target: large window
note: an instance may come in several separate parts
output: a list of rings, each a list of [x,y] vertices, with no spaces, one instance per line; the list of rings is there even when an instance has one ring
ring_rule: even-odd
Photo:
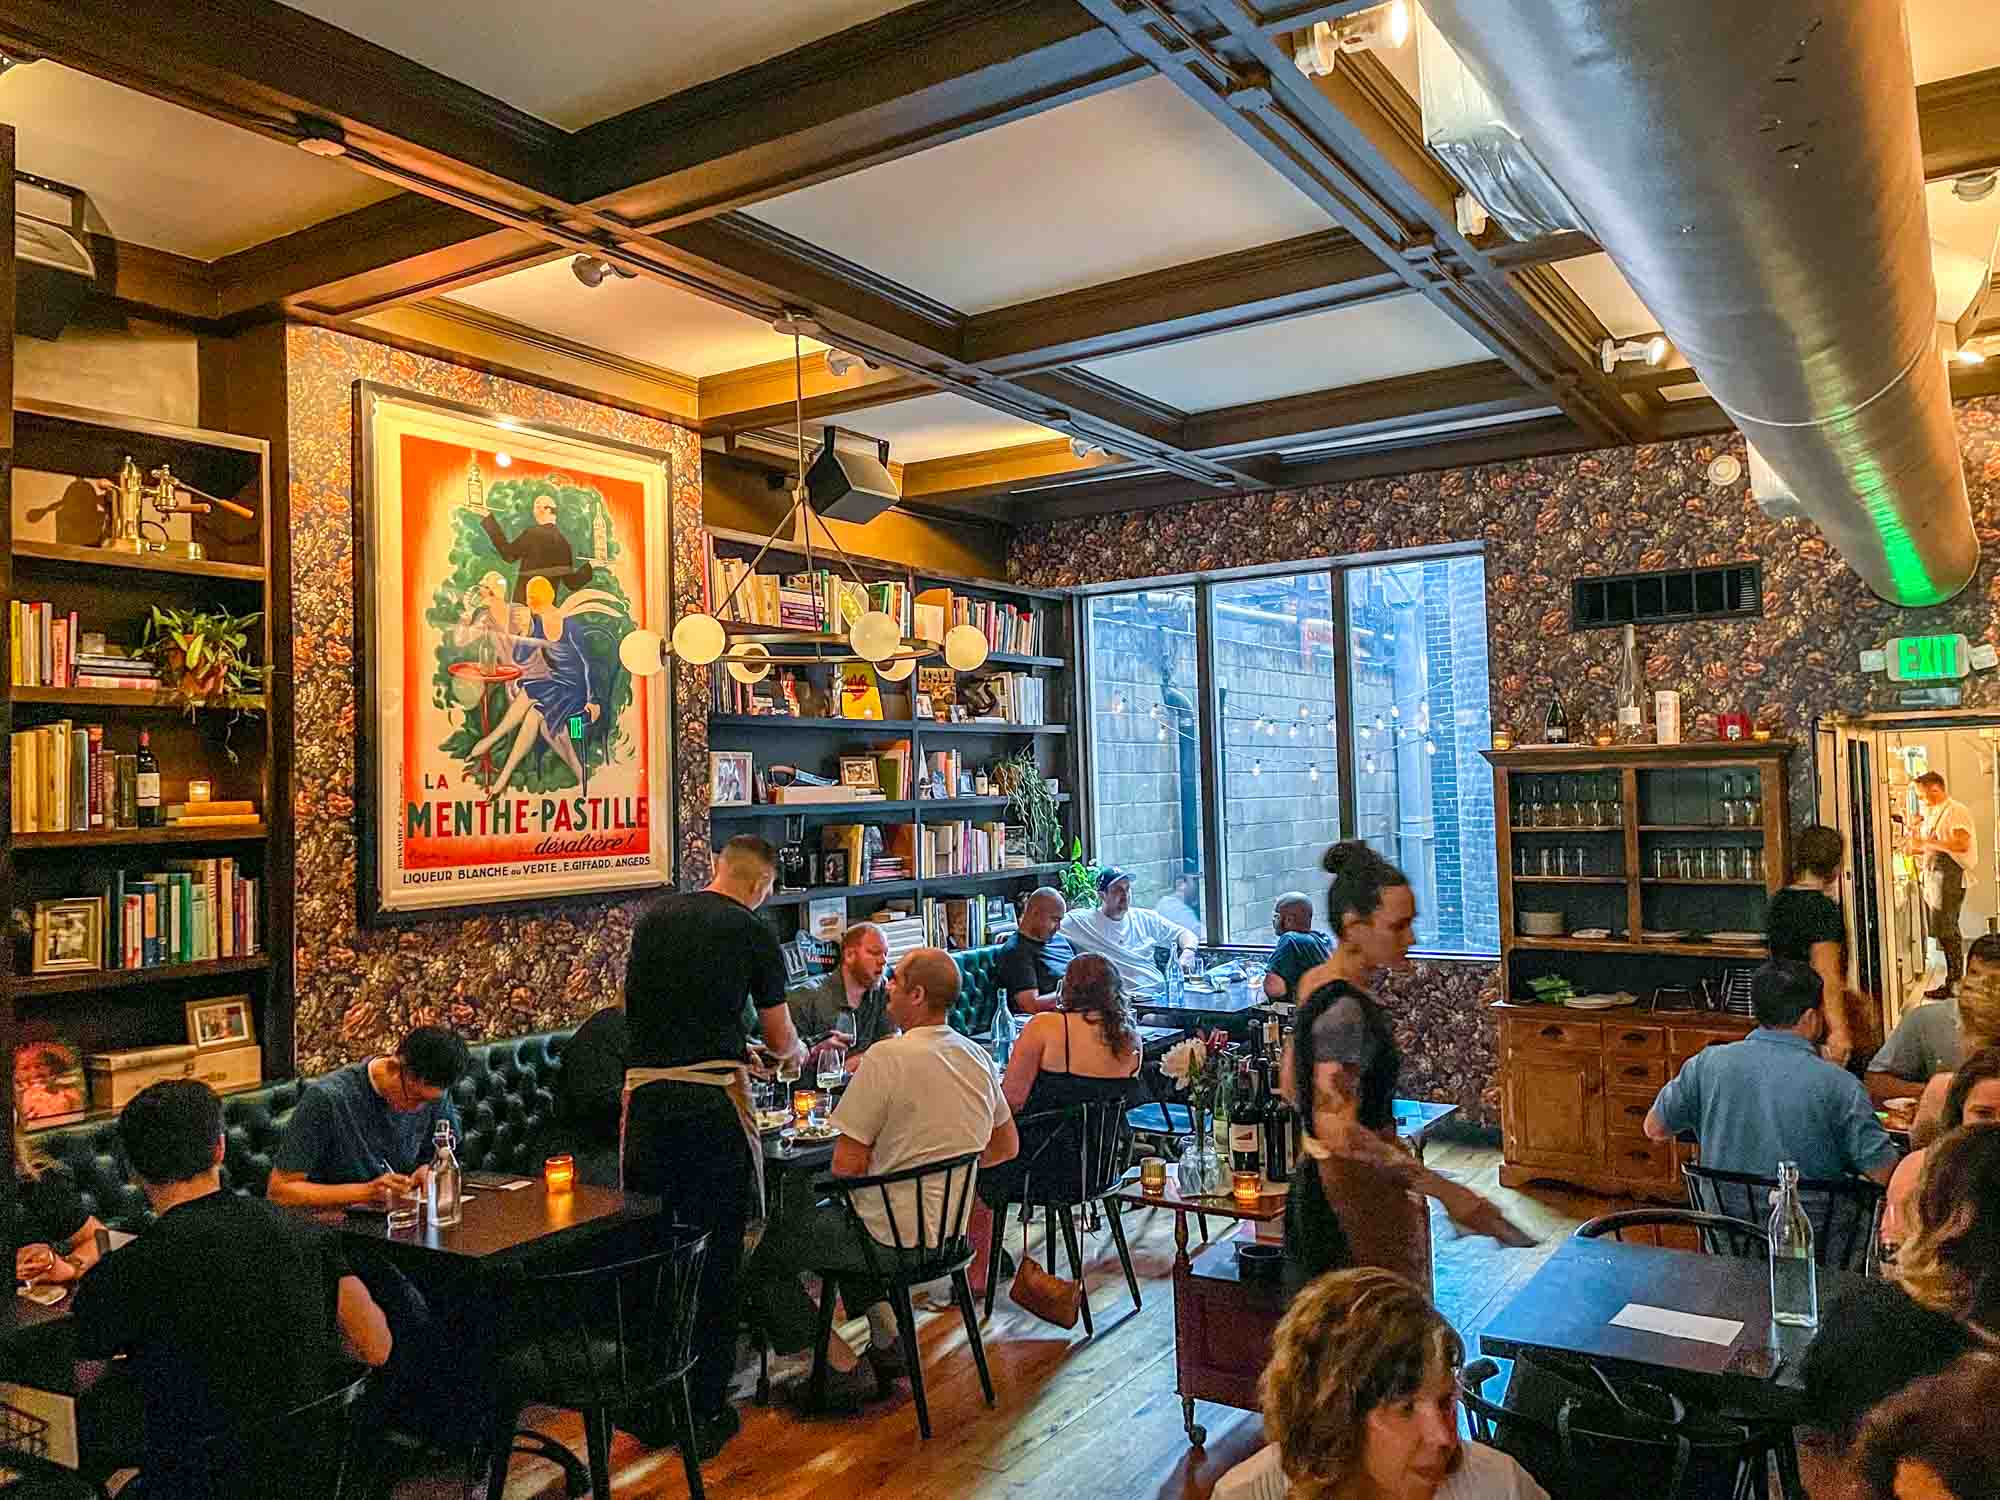
[[[1148,589],[1091,599],[1088,614],[1095,841],[1092,852],[1100,864],[1124,867],[1134,875],[1133,903],[1185,919],[1200,915],[1203,853],[1200,693],[1193,587]]]
[[[1324,922],[1321,853],[1339,837],[1363,837],[1403,868],[1416,892],[1421,950],[1489,955],[1499,948],[1491,773],[1480,755],[1490,738],[1483,560],[1474,553],[1095,595],[1086,611],[1092,700],[1093,855],[1135,871],[1135,903],[1189,916],[1210,942],[1261,945],[1273,942],[1272,905],[1277,894],[1302,889]],[[1217,807],[1203,805],[1204,776],[1219,793]]]

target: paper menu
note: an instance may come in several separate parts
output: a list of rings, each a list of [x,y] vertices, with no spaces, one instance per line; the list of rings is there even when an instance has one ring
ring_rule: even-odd
[[[1638,1303],[1628,1303],[1609,1322],[1614,1325],[1674,1337],[1710,1343],[1725,1347],[1732,1345],[1744,1326],[1740,1320],[1721,1319]]]

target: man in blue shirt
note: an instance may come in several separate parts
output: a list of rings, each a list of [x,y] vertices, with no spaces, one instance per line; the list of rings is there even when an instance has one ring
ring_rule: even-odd
[[[1752,999],[1759,1025],[1744,1041],[1710,1047],[1690,1058],[1658,1095],[1643,1124],[1647,1137],[1666,1142],[1682,1131],[1694,1131],[1705,1167],[1772,1178],[1780,1161],[1794,1161],[1804,1179],[1836,1179],[1853,1173],[1886,1184],[1900,1154],[1875,1116],[1873,1103],[1854,1076],[1817,1055],[1816,1044],[1825,1032],[1821,980],[1807,964],[1775,960],[1756,971]]]
[[[1312,929],[1313,905],[1310,897],[1301,891],[1282,893],[1274,902],[1272,922],[1277,939],[1264,979],[1263,990],[1268,1000],[1298,1003],[1297,985],[1305,973],[1327,960],[1331,952],[1332,942],[1329,934]]]
[[[461,1127],[447,1093],[470,1063],[466,1042],[447,1029],[424,1026],[407,1033],[394,1056],[374,1057],[337,1070],[305,1087],[274,1158],[266,1196],[274,1203],[319,1208],[377,1204],[386,1190],[420,1184],[428,1174],[436,1121],[448,1120],[456,1137]]]

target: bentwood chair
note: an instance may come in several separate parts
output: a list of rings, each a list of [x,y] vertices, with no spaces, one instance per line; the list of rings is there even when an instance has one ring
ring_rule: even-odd
[[[352,1500],[368,1492],[370,1476],[361,1455],[352,1412],[373,1379],[371,1371],[330,1392],[251,1427],[223,1432],[192,1444],[171,1467],[142,1470],[139,1488],[145,1494],[169,1494],[180,1500],[237,1500],[241,1497],[283,1496],[287,1500]]]
[[[915,1286],[949,1277],[988,1407],[996,1400],[967,1273],[974,1252],[965,1230],[973,1198],[980,1153],[973,1152],[917,1167],[871,1176],[823,1179],[817,1186],[845,1210],[864,1252],[865,1276],[887,1291],[896,1319],[922,1437],[928,1441],[932,1433],[911,1293]],[[854,1274],[852,1267],[810,1268],[823,1274],[810,1397],[815,1408],[825,1407],[828,1351],[832,1334],[838,1277]],[[891,1243],[878,1242],[856,1208],[860,1202],[879,1205],[890,1232]]]
[[[1085,1103],[1021,1118],[1020,1187],[1005,1205],[996,1206],[992,1218],[989,1264],[997,1269],[1009,1207],[1019,1203],[1029,1213],[1039,1206],[1045,1213],[1047,1255],[1053,1263],[1056,1225],[1060,1222],[1072,1276],[1082,1285],[1081,1315],[1087,1337],[1095,1334],[1075,1215],[1077,1206],[1101,1202],[1136,1310],[1143,1305],[1117,1199],[1107,1196],[1118,1186],[1129,1157],[1130,1137],[1124,1100]],[[984,1313],[992,1315],[1000,1276],[989,1274]]]
[[[502,1349],[488,1500],[502,1500],[511,1450],[540,1451],[541,1433],[514,1434],[520,1410],[535,1403],[577,1410],[584,1420],[592,1496],[611,1499],[610,1446],[614,1412],[668,1402],[691,1498],[701,1500],[704,1493],[687,1378],[696,1358],[693,1343],[697,1294],[709,1236],[683,1231],[674,1246],[607,1264],[520,1276],[509,1301],[521,1329]]]
[[[1484,1394],[1483,1385],[1500,1372],[1494,1360],[1481,1357],[1459,1371],[1459,1393],[1474,1440],[1509,1454],[1556,1500],[1621,1500],[1638,1493],[1652,1500],[1752,1500],[1760,1472],[1757,1441],[1746,1428],[1689,1410],[1666,1392],[1655,1389],[1618,1391],[1607,1384],[1600,1393],[1578,1387],[1562,1397],[1550,1416],[1533,1415],[1492,1402]]]
[[[1799,1184],[1801,1204],[1812,1226],[1815,1262],[1822,1268],[1835,1268],[1866,1274],[1874,1269],[1886,1191],[1881,1185],[1864,1178],[1802,1179]],[[1768,1222],[1771,1211],[1770,1194],[1778,1189],[1777,1179],[1725,1171],[1689,1162],[1682,1167],[1691,1205],[1698,1211],[1761,1224]]]
[[[1768,1230],[1758,1224],[1719,1215],[1674,1208],[1647,1208],[1606,1213],[1586,1222],[1573,1231],[1576,1239],[1609,1238],[1618,1241],[1662,1245],[1658,1232],[1664,1228],[1684,1228],[1694,1230],[1705,1253],[1755,1259],[1768,1254],[1769,1238]],[[1628,1236],[1644,1229],[1653,1232],[1628,1241]]]

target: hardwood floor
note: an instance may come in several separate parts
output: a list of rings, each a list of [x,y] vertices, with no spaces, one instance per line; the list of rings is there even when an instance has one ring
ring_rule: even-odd
[[[1135,1312],[1107,1233],[1089,1237],[1084,1248],[1097,1336],[1063,1332],[1000,1300],[983,1333],[999,1402],[986,1408],[959,1318],[952,1310],[922,1315],[920,1335],[935,1437],[921,1441],[907,1382],[858,1418],[812,1419],[743,1402],[744,1430],[703,1472],[710,1496],[789,1500],[854,1500],[887,1494],[902,1500],[977,1500],[1059,1496],[1072,1500],[1205,1500],[1219,1475],[1263,1445],[1260,1417],[1204,1403],[1199,1410],[1210,1435],[1203,1451],[1188,1448],[1174,1387],[1171,1214],[1145,1210],[1126,1217],[1145,1306]],[[1558,1189],[1505,1190],[1497,1187],[1498,1150],[1437,1143],[1428,1154],[1430,1164],[1490,1195],[1545,1243],[1535,1250],[1504,1250],[1491,1241],[1457,1237],[1441,1219],[1435,1229],[1438,1303],[1471,1343],[1479,1328],[1581,1220],[1612,1205],[1597,1197]],[[612,1452],[617,1500],[668,1500],[688,1494],[677,1452],[646,1449],[621,1432]],[[557,1468],[540,1460],[517,1456],[509,1473],[508,1500],[555,1500],[563,1493]],[[582,1454],[581,1425],[572,1413],[542,1412],[529,1419]],[[450,1484],[418,1480],[398,1486],[398,1500],[426,1500],[455,1493]]]

